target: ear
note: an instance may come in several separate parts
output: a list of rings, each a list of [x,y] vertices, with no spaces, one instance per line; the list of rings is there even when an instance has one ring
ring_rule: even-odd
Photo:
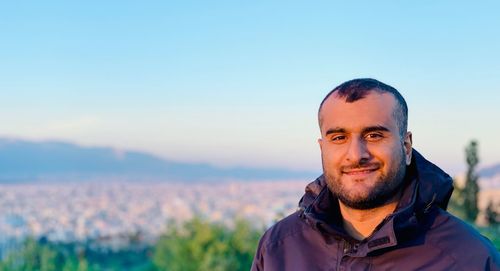
[[[323,140],[322,138],[318,138],[318,140],[317,140],[319,144],[320,148],[320,150],[322,150]]]
[[[404,145],[405,155],[406,165],[410,165],[411,164],[412,154],[412,134],[411,132],[407,132],[404,139],[403,143]]]

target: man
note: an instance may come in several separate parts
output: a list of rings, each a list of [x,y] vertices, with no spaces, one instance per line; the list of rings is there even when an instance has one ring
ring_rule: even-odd
[[[464,222],[445,211],[453,189],[451,178],[440,169],[425,159],[416,151],[412,149],[412,134],[407,131],[408,110],[405,100],[395,88],[373,79],[356,79],[344,83],[332,90],[321,103],[318,114],[321,137],[318,141],[320,146],[324,174],[306,187],[306,192],[299,203],[299,210],[271,227],[262,237],[253,263],[252,270],[417,270],[500,270],[500,255],[489,241]]]

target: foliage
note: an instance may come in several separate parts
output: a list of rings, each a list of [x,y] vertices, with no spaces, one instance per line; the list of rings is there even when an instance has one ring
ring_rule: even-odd
[[[464,188],[456,187],[453,193],[448,206],[448,211],[468,222],[473,226],[483,235],[491,241],[500,252],[500,232],[499,215],[496,211],[495,207],[491,201],[485,211],[485,216],[488,226],[479,226],[475,224],[476,219],[479,212],[477,203],[479,188],[477,183],[478,177],[475,172],[475,168],[479,161],[477,151],[477,142],[472,140],[466,148],[466,159],[468,167]]]
[[[479,161],[478,154],[478,145],[476,141],[472,140],[466,148],[466,159],[468,167],[464,186],[462,195],[463,199],[463,206],[465,213],[466,218],[471,221],[475,221],[479,212],[478,205],[478,197],[479,187],[477,182],[478,178],[476,171],[476,167]]]
[[[80,260],[75,257],[65,257],[62,252],[57,250],[54,246],[42,240],[41,242],[31,238],[27,238],[22,244],[20,249],[13,252],[6,256],[6,257],[0,264],[0,270],[5,271],[37,270],[44,271],[67,270],[89,270],[85,265],[84,261]],[[68,267],[73,267],[72,269],[68,269]]]
[[[45,239],[36,240],[32,238],[27,238],[20,247],[7,255],[0,263],[0,271],[23,271],[28,270],[51,271],[60,270],[69,271],[119,270],[142,271],[167,270],[249,270],[261,232],[253,228],[248,221],[236,220],[233,227],[228,227],[221,224],[211,223],[199,218],[195,218],[179,227],[172,223],[169,225],[168,229],[159,239],[155,247],[140,245],[136,243],[128,243],[126,248],[118,251],[112,251],[100,249],[96,245],[97,240],[80,243],[57,243],[49,242]],[[133,240],[142,238],[133,235]]]
[[[492,200],[491,199],[485,211],[485,216],[486,220],[490,226],[498,226],[500,223],[500,216],[497,212],[498,208],[495,207]]]
[[[464,206],[463,190],[459,187],[455,186],[455,187],[450,199],[447,210],[454,215],[462,219],[467,221],[468,219],[467,217],[463,206]],[[474,222],[468,221],[469,223],[473,223]]]
[[[236,220],[234,227],[230,228],[224,226],[220,224],[212,224],[199,218],[196,218],[179,227],[171,223],[169,229],[166,233],[162,235],[156,246],[153,261],[157,268],[161,270],[181,271],[200,270],[249,270],[251,265],[257,244],[261,233],[250,226],[249,222],[241,220]]]
[[[88,243],[84,244],[74,243],[68,243],[64,244],[48,242],[44,239],[38,240],[31,238],[27,238],[20,247],[7,255],[0,263],[0,271],[22,271],[29,270],[50,271],[54,270],[73,271],[115,270],[152,270],[152,264],[145,251],[139,251],[129,248],[126,250],[114,252],[96,250],[92,248],[94,244]]]

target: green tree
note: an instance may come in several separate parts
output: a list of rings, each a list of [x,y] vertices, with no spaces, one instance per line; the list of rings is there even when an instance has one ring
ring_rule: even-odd
[[[463,188],[459,186],[457,180],[454,180],[454,189],[449,202],[447,209],[449,212],[462,219],[465,220],[467,219],[464,208]]]
[[[498,226],[500,218],[498,213],[497,212],[492,200],[490,200],[488,205],[485,211],[485,216],[489,226],[493,227]]]
[[[466,159],[468,168],[464,187],[462,192],[465,215],[467,219],[473,222],[475,221],[479,212],[478,205],[478,197],[479,187],[477,182],[478,178],[476,171],[476,167],[479,161],[478,154],[478,145],[476,141],[472,140],[466,148]]]
[[[98,268],[90,268],[86,258],[85,258],[83,254],[78,257],[77,256],[72,249],[69,249],[63,245],[52,243],[43,238],[40,241],[30,237],[25,239],[19,248],[10,252],[0,263],[0,271],[26,271],[30,270],[45,271],[54,271],[58,270],[71,271],[101,270]]]
[[[27,238],[18,249],[11,251],[0,263],[0,271],[26,271],[30,270],[45,271],[61,270],[66,271],[126,270],[135,271],[174,270],[208,270],[212,271],[235,270],[249,270],[261,232],[253,227],[247,220],[235,220],[232,228],[219,223],[210,223],[198,217],[179,226],[171,223],[167,230],[161,237],[153,249],[150,247],[138,250],[134,248],[128,248],[121,252],[114,252],[93,250],[91,244],[71,243],[52,243],[46,240],[36,240],[32,238]],[[133,254],[139,254],[144,255],[139,257]]]
[[[23,270],[29,270],[52,271],[59,270],[57,264],[57,251],[46,245],[40,243],[32,238],[27,238],[23,243],[20,249],[9,253],[0,264],[0,270],[8,270],[12,271]]]
[[[237,220],[233,228],[227,227],[221,224],[211,223],[197,217],[185,223],[180,227],[170,222],[168,229],[160,238],[156,245],[153,257],[153,261],[156,267],[161,270],[177,271],[204,270],[216,271],[231,270],[249,270],[260,234],[260,232],[254,229],[247,221],[241,220]]]

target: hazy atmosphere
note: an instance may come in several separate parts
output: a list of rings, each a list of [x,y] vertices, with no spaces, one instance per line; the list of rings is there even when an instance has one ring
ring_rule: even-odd
[[[488,267],[476,256],[486,252],[475,243],[481,242],[493,252],[500,251],[500,66],[500,1],[433,1],[368,1],[352,3],[331,1],[1,1],[0,14],[0,270],[79,271],[117,270],[148,271],[248,270],[264,263],[286,268],[317,270],[316,266],[355,270],[342,264],[360,263],[364,269],[392,269],[398,261],[407,269],[420,269],[452,259]],[[392,114],[386,108],[390,103],[370,97],[347,108],[340,103],[330,108],[323,122],[341,126],[352,135],[363,135],[366,156],[358,158],[358,168],[347,154],[359,155],[343,134],[322,142],[326,176],[307,186],[322,173],[317,116],[318,107],[327,93],[346,80],[370,77],[399,89],[409,105],[409,129],[413,134],[413,148],[454,177],[453,187],[450,179],[415,153],[406,174],[397,145],[400,137],[391,137]],[[437,208],[446,209],[491,240],[491,245],[443,211]],[[289,256],[294,261],[306,256],[305,265],[278,262]],[[498,264],[498,258],[486,257],[487,264]],[[430,256],[425,263],[415,259]],[[391,260],[381,266],[383,256]]]
[[[454,175],[465,170],[463,149],[470,139],[478,139],[481,159],[480,168],[500,162],[497,121],[500,114],[500,23],[498,2],[427,1],[415,3],[371,2],[355,5],[327,1],[311,3],[297,2],[237,2],[153,1],[147,3],[130,1],[88,1],[80,3],[58,1],[28,2],[3,2],[0,6],[0,111],[0,137],[36,140],[60,140],[87,146],[108,146],[119,149],[145,151],[170,160],[202,162],[224,167],[236,166],[269,167],[321,171],[316,116],[318,105],[326,93],[341,82],[357,77],[372,77],[396,87],[406,97],[410,110],[409,130],[413,131],[414,146],[430,159]]]

